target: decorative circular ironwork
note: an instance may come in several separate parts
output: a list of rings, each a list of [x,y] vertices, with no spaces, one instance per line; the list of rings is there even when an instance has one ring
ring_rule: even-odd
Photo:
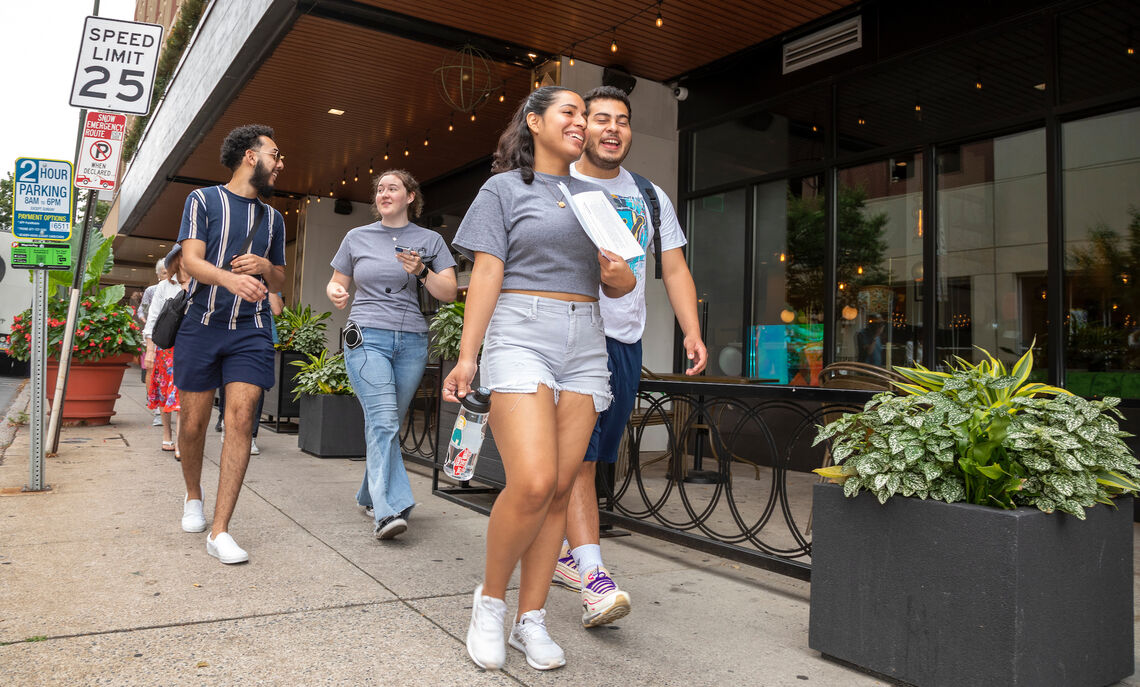
[[[467,44],[445,58],[443,64],[434,70],[440,95],[445,102],[454,109],[464,113],[472,113],[502,87],[502,82],[498,77],[493,61],[488,54],[472,45]]]

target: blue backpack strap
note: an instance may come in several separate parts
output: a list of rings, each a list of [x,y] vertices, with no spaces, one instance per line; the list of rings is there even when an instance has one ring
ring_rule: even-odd
[[[660,226],[660,202],[654,186],[648,179],[634,172],[630,172],[637,185],[639,190],[649,209],[653,232],[652,236],[655,261],[655,278],[662,279]]]

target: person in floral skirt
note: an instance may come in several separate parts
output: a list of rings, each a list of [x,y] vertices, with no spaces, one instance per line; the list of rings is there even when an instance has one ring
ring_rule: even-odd
[[[181,246],[177,243],[165,259],[167,277],[158,283],[147,316],[144,333],[146,343],[145,364],[150,371],[147,394],[148,407],[161,413],[163,432],[162,451],[173,452],[176,460],[180,460],[173,414],[180,410],[177,390],[174,384],[173,359],[174,348],[158,349],[151,337],[158,316],[166,302],[184,288],[187,280],[179,278],[181,263]]]

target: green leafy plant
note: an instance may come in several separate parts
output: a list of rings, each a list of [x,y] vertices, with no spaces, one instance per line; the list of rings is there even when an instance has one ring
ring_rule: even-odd
[[[141,329],[130,306],[121,302],[125,292],[123,284],[100,288],[98,282],[113,266],[112,241],[95,231],[89,239],[88,261],[84,268],[83,293],[78,309],[73,349],[73,361],[78,363],[91,362],[125,353],[134,355],[139,353],[144,343]],[[49,357],[59,359],[69,303],[67,291],[71,284],[71,271],[49,272],[49,288],[54,288],[56,295],[48,300],[48,341],[47,352]],[[31,308],[12,318],[7,354],[17,360],[29,360],[31,356]]]
[[[463,302],[456,301],[441,306],[439,310],[429,323],[429,331],[432,336],[431,352],[440,359],[447,360],[458,360],[462,334],[465,306]]]
[[[293,376],[294,386],[294,400],[299,399],[301,395],[353,395],[353,390],[345,366],[345,362],[342,354],[330,354],[327,350],[323,350],[317,355],[307,354],[309,361],[294,361],[290,364],[297,367],[301,370]]]
[[[1048,513],[1058,509],[1084,520],[1084,508],[1111,501],[1112,496],[1140,490],[1138,463],[1122,439],[1131,435],[1119,429],[1119,399],[1086,400],[1057,387],[1029,381],[1033,364],[1032,346],[1010,370],[986,351],[986,359],[975,365],[959,357],[946,373],[922,368],[894,368],[911,383],[896,383],[903,394],[879,393],[859,413],[847,414],[819,429],[815,443],[830,440],[834,465],[814,471],[843,485],[847,497],[868,489],[883,503],[897,495],[1008,508],[1030,505]]]
[[[294,310],[287,307],[275,319],[278,332],[278,343],[274,345],[277,350],[302,352],[308,355],[316,355],[325,350],[326,344],[325,331],[327,327],[325,320],[331,317],[331,312],[324,312],[316,316],[307,304],[303,309]]]

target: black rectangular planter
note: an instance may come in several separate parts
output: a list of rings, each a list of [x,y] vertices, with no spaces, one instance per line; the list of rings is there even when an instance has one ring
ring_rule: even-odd
[[[299,417],[299,400],[294,400],[293,377],[300,372],[299,368],[291,364],[294,361],[308,361],[307,355],[294,351],[275,351],[275,385],[266,392],[263,408],[263,413],[271,416],[276,420],[283,418],[294,418]]]
[[[355,395],[303,395],[300,400],[300,422],[298,434],[298,446],[302,451],[321,458],[356,458],[366,456],[365,420],[362,408]]]
[[[1134,671],[1132,498],[1117,498],[1115,509],[1102,505],[1088,511],[1085,522],[1069,515],[1026,508],[1010,510],[897,497],[882,505],[868,492],[848,500],[837,484],[816,484],[813,495],[813,536],[809,646],[821,653],[893,679],[925,687],[972,685],[1098,687],[1115,683]]]

